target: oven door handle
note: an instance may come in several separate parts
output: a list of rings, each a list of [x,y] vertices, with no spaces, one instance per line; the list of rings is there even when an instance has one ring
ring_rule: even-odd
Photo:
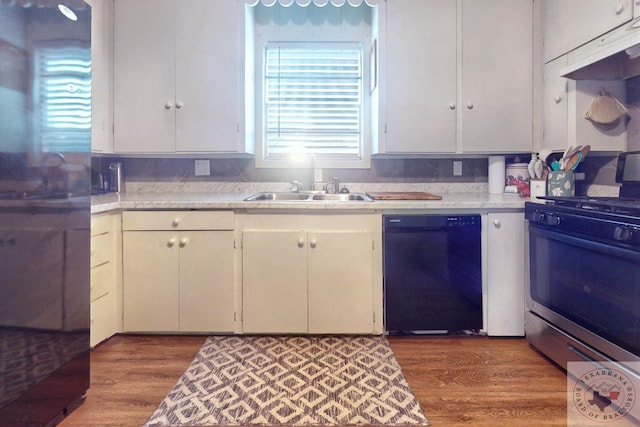
[[[530,245],[534,243],[532,237],[537,236],[544,238],[553,240],[578,247],[594,251],[609,256],[617,256],[640,264],[640,253],[618,245],[612,241],[610,244],[603,243],[599,241],[591,240],[566,234],[555,230],[551,231],[543,228],[538,227],[534,224],[530,222]]]

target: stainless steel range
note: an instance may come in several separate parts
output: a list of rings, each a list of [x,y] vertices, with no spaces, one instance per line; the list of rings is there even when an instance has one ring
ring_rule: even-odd
[[[546,198],[546,204],[526,203],[525,214],[529,229],[527,250],[529,266],[526,323],[526,335],[529,342],[566,370],[568,362],[589,360],[618,362],[624,367],[626,362],[640,361],[640,152],[627,152],[619,155],[616,181],[622,184],[619,197],[609,198]]]

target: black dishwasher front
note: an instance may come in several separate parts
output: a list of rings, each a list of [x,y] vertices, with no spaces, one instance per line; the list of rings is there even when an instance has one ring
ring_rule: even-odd
[[[481,235],[481,215],[383,215],[385,318],[385,328],[389,334],[416,333],[440,333],[475,332],[483,328],[482,301]]]

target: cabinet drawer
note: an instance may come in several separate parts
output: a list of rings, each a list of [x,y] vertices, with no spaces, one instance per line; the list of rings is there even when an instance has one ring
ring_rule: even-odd
[[[95,346],[106,339],[110,337],[116,332],[115,311],[115,299],[113,295],[109,294],[91,303],[90,341],[91,348]]]
[[[111,231],[112,222],[112,218],[108,213],[103,215],[92,215],[91,220],[91,236],[94,236],[107,233]]]
[[[108,233],[109,234],[103,234],[91,237],[91,268],[95,267],[105,263],[109,261],[111,257],[112,243],[112,234]]]
[[[234,215],[234,211],[125,211],[123,214],[123,231],[140,230],[233,230],[235,225]]]
[[[90,277],[91,285],[90,283],[91,293],[91,301],[94,301],[107,294],[113,289],[114,284],[113,265],[108,263],[92,269]]]

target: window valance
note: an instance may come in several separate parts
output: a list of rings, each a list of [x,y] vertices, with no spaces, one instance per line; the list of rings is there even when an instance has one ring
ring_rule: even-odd
[[[276,3],[286,7],[295,3],[300,6],[307,6],[312,3],[317,6],[325,6],[328,4],[339,7],[347,4],[354,7],[360,6],[363,2],[369,6],[373,6],[377,5],[379,0],[245,0],[247,5],[254,6],[260,3],[265,6],[274,6]]]

